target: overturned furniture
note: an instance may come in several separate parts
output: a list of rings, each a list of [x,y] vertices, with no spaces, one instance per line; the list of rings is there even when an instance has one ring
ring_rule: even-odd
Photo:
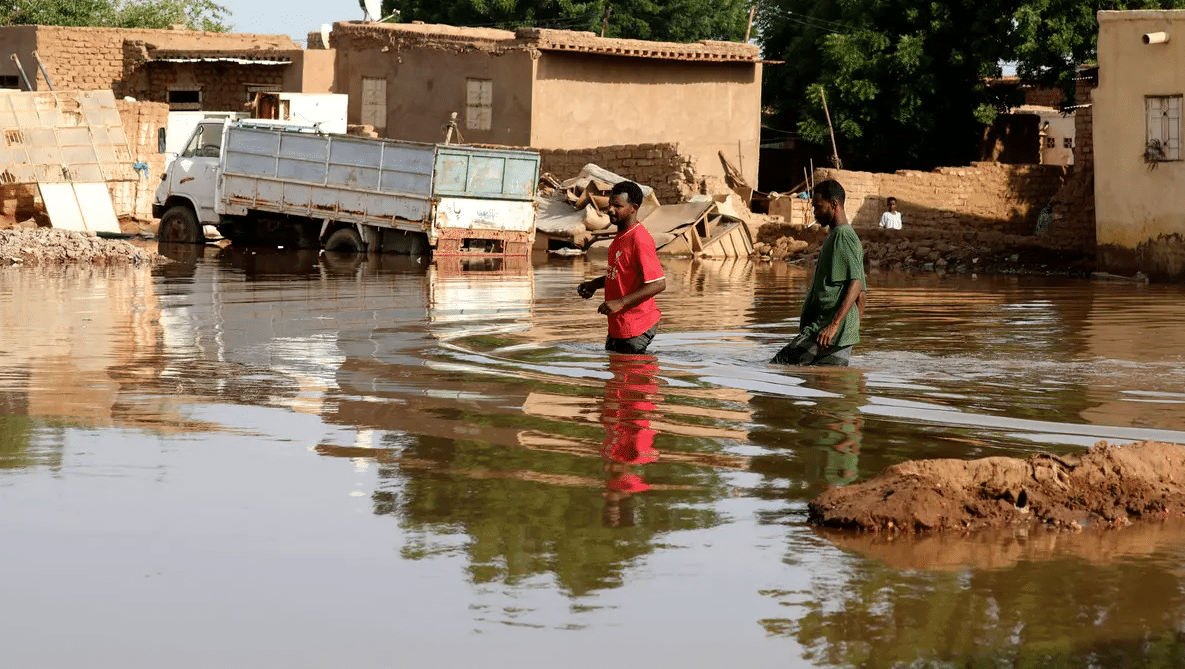
[[[61,229],[117,235],[121,232],[108,186],[109,182],[138,180],[128,143],[112,91],[44,92],[0,91],[0,127],[4,140],[0,145],[0,188],[37,187],[51,225]]]
[[[664,205],[641,222],[654,238],[659,255],[688,255],[711,258],[749,257],[753,252],[753,243],[747,224],[725,198],[718,199],[708,196],[699,196],[688,202],[672,205]],[[608,248],[613,231],[599,235],[601,239],[595,240],[589,248],[590,253]]]
[[[691,255],[713,258],[748,257],[753,253],[753,243],[747,224],[726,200],[701,196],[683,204],[664,206],[643,222],[654,238],[661,254],[674,255]]]
[[[686,203],[661,205],[648,186],[639,183],[645,197],[638,211],[638,219],[654,237],[659,253],[671,255],[693,255],[703,257],[747,257],[753,253],[753,241],[737,196],[696,196]],[[536,200],[539,213],[538,228],[544,237],[594,252],[606,249],[616,231],[601,212],[607,207],[609,194],[613,186],[626,178],[588,163],[578,176],[560,183],[549,196],[541,196]]]

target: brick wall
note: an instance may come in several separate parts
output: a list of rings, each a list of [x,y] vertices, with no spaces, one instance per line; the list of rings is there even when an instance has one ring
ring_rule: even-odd
[[[1093,119],[1093,106],[1075,110],[1075,132],[1074,165],[1065,185],[1054,200],[1053,219],[1049,229],[1043,235],[1049,244],[1061,248],[1072,248],[1090,251],[1096,248],[1096,233],[1094,186]],[[1076,95],[1079,104],[1090,104],[1090,94],[1094,84],[1089,80],[1080,80]]]
[[[116,214],[122,218],[130,218],[146,222],[152,221],[151,209],[154,193],[164,169],[165,154],[158,152],[158,130],[167,126],[168,114],[168,105],[163,103],[116,100],[117,105],[128,141],[130,151],[135,162],[144,162],[148,167],[148,175],[141,175],[136,182],[111,182],[109,186],[112,193]]]
[[[557,149],[539,150],[541,158],[541,172],[550,173],[561,181],[577,176],[584,165],[591,163],[641,184],[650,186],[661,203],[667,204],[681,202],[698,191],[698,177],[694,158],[680,153],[677,145],[665,143],[652,144],[624,145],[569,150]]]
[[[1040,211],[1059,192],[1066,175],[1066,167],[1046,165],[1011,165],[995,163],[975,163],[969,167],[939,168],[931,172],[908,171],[886,174],[817,169],[814,176],[815,183],[830,178],[837,179],[847,192],[847,212],[855,227],[876,227],[888,197],[896,196],[905,226],[913,229],[959,227],[966,229],[981,229],[1010,234],[1033,234]]]
[[[167,87],[162,93],[143,66],[151,48],[218,50],[231,50],[251,52],[300,49],[287,36],[139,29],[37,26],[37,50],[49,73],[56,90],[113,90],[117,98],[129,96],[160,101],[167,101]],[[235,79],[243,97],[243,83],[279,83],[285,66],[247,66],[248,74]],[[220,83],[219,77],[225,75],[226,69],[211,69],[201,73],[201,82]],[[165,67],[198,64],[156,63],[151,68]],[[38,73],[38,91],[47,89],[44,77]],[[25,66],[31,77],[37,68]],[[223,67],[241,67],[224,63]],[[267,75],[257,70],[267,70]]]
[[[124,63],[122,42],[126,31],[98,28],[83,29],[48,26],[39,26],[37,34],[37,49],[50,75],[56,90],[90,90],[113,89],[117,98],[126,95],[117,88],[124,73]],[[47,90],[44,77],[38,74],[38,90]]]

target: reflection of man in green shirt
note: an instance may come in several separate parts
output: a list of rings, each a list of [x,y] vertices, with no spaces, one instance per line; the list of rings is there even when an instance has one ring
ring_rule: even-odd
[[[848,365],[852,348],[859,340],[860,321],[864,305],[864,290],[863,249],[858,236],[848,221],[844,207],[845,193],[841,185],[832,179],[816,185],[812,199],[812,205],[817,223],[832,228],[820,251],[813,278],[802,308],[799,334],[776,355],[770,362],[799,365]]]

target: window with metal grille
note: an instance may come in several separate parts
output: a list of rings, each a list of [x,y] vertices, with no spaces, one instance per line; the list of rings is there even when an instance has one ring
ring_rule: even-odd
[[[476,79],[467,79],[466,128],[472,130],[489,130],[492,126],[492,80]]]
[[[1063,148],[1069,149],[1073,148],[1073,138],[1067,137],[1063,139]]]
[[[1164,156],[1159,160],[1170,161],[1181,161],[1181,124],[1182,95],[1172,96],[1146,96],[1147,142],[1149,147],[1157,146]]]
[[[369,125],[378,130],[384,130],[386,126],[387,114],[387,99],[386,86],[387,82],[385,78],[362,77],[361,121],[362,125]]]

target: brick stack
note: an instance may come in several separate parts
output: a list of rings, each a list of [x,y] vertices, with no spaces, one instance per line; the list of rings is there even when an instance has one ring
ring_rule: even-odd
[[[698,192],[698,178],[694,157],[681,154],[675,144],[658,143],[654,144],[620,145],[581,149],[539,149],[541,160],[541,172],[550,173],[562,181],[578,175],[584,165],[591,163],[641,184],[649,186],[654,189],[656,197],[663,203],[677,203]]]

